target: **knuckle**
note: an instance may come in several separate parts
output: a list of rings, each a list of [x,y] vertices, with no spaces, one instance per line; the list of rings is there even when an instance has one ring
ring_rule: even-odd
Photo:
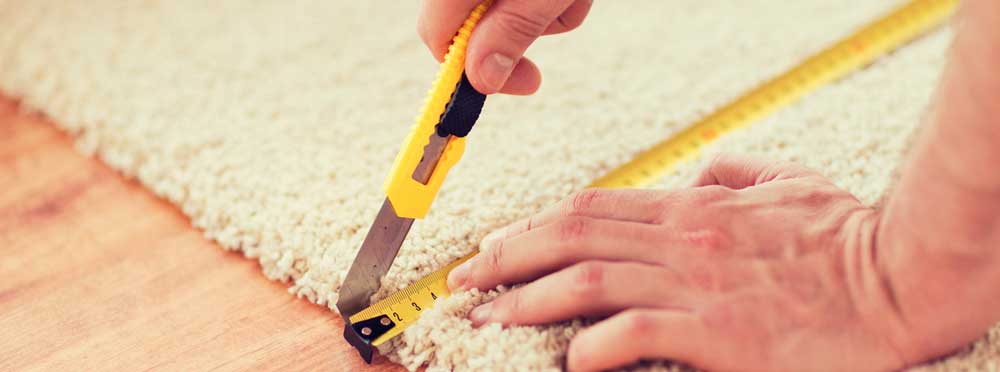
[[[734,196],[737,191],[720,185],[710,185],[692,189],[680,196],[678,202],[681,206],[693,209],[701,209],[715,205]]]
[[[523,297],[520,290],[513,290],[500,297],[500,306],[505,309],[506,314],[515,316],[525,311]]]
[[[563,212],[564,216],[571,216],[583,214],[590,211],[596,199],[602,196],[603,191],[596,189],[584,189],[586,190],[579,191],[573,194],[568,200],[569,202],[565,204]]]
[[[519,38],[523,41],[529,41],[534,39],[541,35],[547,27],[550,22],[544,16],[538,13],[523,9],[506,7],[498,7],[496,15],[497,24],[510,36]]]
[[[733,155],[726,153],[717,153],[712,155],[707,164],[705,170],[709,171],[720,168],[733,159]]]
[[[567,31],[577,29],[583,22],[583,18],[575,17],[560,16],[556,19],[562,27]]]
[[[572,30],[577,28],[583,23],[586,16],[586,11],[581,12],[577,12],[572,14],[567,14],[570,12],[565,12],[557,18],[557,22],[566,30]],[[591,0],[581,0],[584,4],[583,6],[589,9],[591,5]]]
[[[497,246],[489,250],[486,256],[485,264],[487,272],[496,273],[501,272],[503,266],[504,258],[504,249],[503,242],[502,240],[497,243]]]
[[[591,223],[585,218],[566,218],[558,224],[558,228],[559,242],[563,244],[571,244],[579,241],[583,239],[590,229],[588,225]]]
[[[713,154],[704,165],[701,171],[708,174],[715,174],[722,171],[727,168],[732,164],[741,162],[741,158],[738,156],[730,153],[722,152]]]
[[[599,296],[603,290],[604,284],[603,276],[605,275],[606,268],[604,264],[599,262],[587,262],[576,265],[575,272],[573,279],[572,288],[573,292],[580,296],[592,297]]]
[[[830,184],[823,179],[817,178],[815,179],[801,179],[799,185],[798,189],[795,193],[795,198],[801,203],[812,206],[821,206],[845,198],[854,199],[854,197],[848,193],[842,191],[835,186]]]
[[[814,169],[796,162],[786,161],[782,161],[775,166],[788,174],[788,178],[818,178],[822,179],[823,177],[821,173]]]
[[[622,313],[622,331],[627,334],[641,334],[648,331],[656,326],[656,321],[649,313],[636,310],[629,310]]]
[[[534,221],[538,218],[537,217],[536,215],[529,215],[526,219],[525,221],[525,225],[524,232],[530,231],[535,228],[537,223]]]
[[[801,198],[802,202],[807,205],[818,206],[830,203],[834,199],[835,195],[831,193],[827,190],[818,188],[810,188],[802,193]]]
[[[693,247],[711,252],[723,251],[729,244],[729,240],[725,232],[715,227],[706,227],[684,232],[681,234],[684,242]]]

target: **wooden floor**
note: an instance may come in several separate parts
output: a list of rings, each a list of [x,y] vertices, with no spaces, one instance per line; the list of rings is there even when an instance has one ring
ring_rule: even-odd
[[[183,371],[224,370],[269,370],[402,371],[381,357],[373,366],[365,366],[341,336],[343,324],[333,312],[287,294],[283,284],[265,280],[256,262],[235,253],[228,253],[202,237],[174,207],[95,160],[74,152],[70,138],[40,117],[20,114],[12,101],[0,96],[0,371],[178,370]]]

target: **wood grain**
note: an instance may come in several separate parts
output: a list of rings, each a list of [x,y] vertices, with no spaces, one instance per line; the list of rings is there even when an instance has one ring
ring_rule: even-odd
[[[265,280],[256,262],[222,249],[201,236],[174,207],[95,160],[74,152],[70,138],[39,116],[19,113],[14,101],[0,96],[0,336],[0,371],[40,370],[53,371],[78,370],[268,370],[403,371],[401,367],[378,357],[372,366],[365,365],[341,336],[343,323],[334,313],[288,294],[283,284]]]

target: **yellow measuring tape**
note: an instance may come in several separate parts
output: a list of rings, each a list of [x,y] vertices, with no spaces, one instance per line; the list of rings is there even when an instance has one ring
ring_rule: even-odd
[[[954,12],[959,0],[914,0],[808,59],[785,73],[764,83],[666,140],[639,154],[632,160],[593,182],[590,187],[605,188],[642,187],[650,184],[671,170],[676,164],[695,157],[703,146],[721,135],[742,127],[798,99],[821,86],[859,69],[941,24]],[[399,334],[418,319],[421,312],[431,307],[436,299],[449,296],[446,280],[451,270],[477,253],[473,252],[350,317],[352,322],[388,315],[396,325],[373,341],[372,345],[379,345]]]

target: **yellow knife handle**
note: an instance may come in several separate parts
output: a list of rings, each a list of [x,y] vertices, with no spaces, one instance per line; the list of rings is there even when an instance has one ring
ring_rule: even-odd
[[[421,183],[414,179],[413,175],[426,147],[455,91],[463,78],[467,45],[473,29],[491,4],[493,0],[487,0],[476,7],[458,31],[442,63],[436,79],[425,101],[421,112],[396,157],[389,175],[384,184],[384,190],[398,216],[417,219],[425,216],[438,192],[449,170],[462,156],[464,150],[465,138],[451,136],[427,183]]]

